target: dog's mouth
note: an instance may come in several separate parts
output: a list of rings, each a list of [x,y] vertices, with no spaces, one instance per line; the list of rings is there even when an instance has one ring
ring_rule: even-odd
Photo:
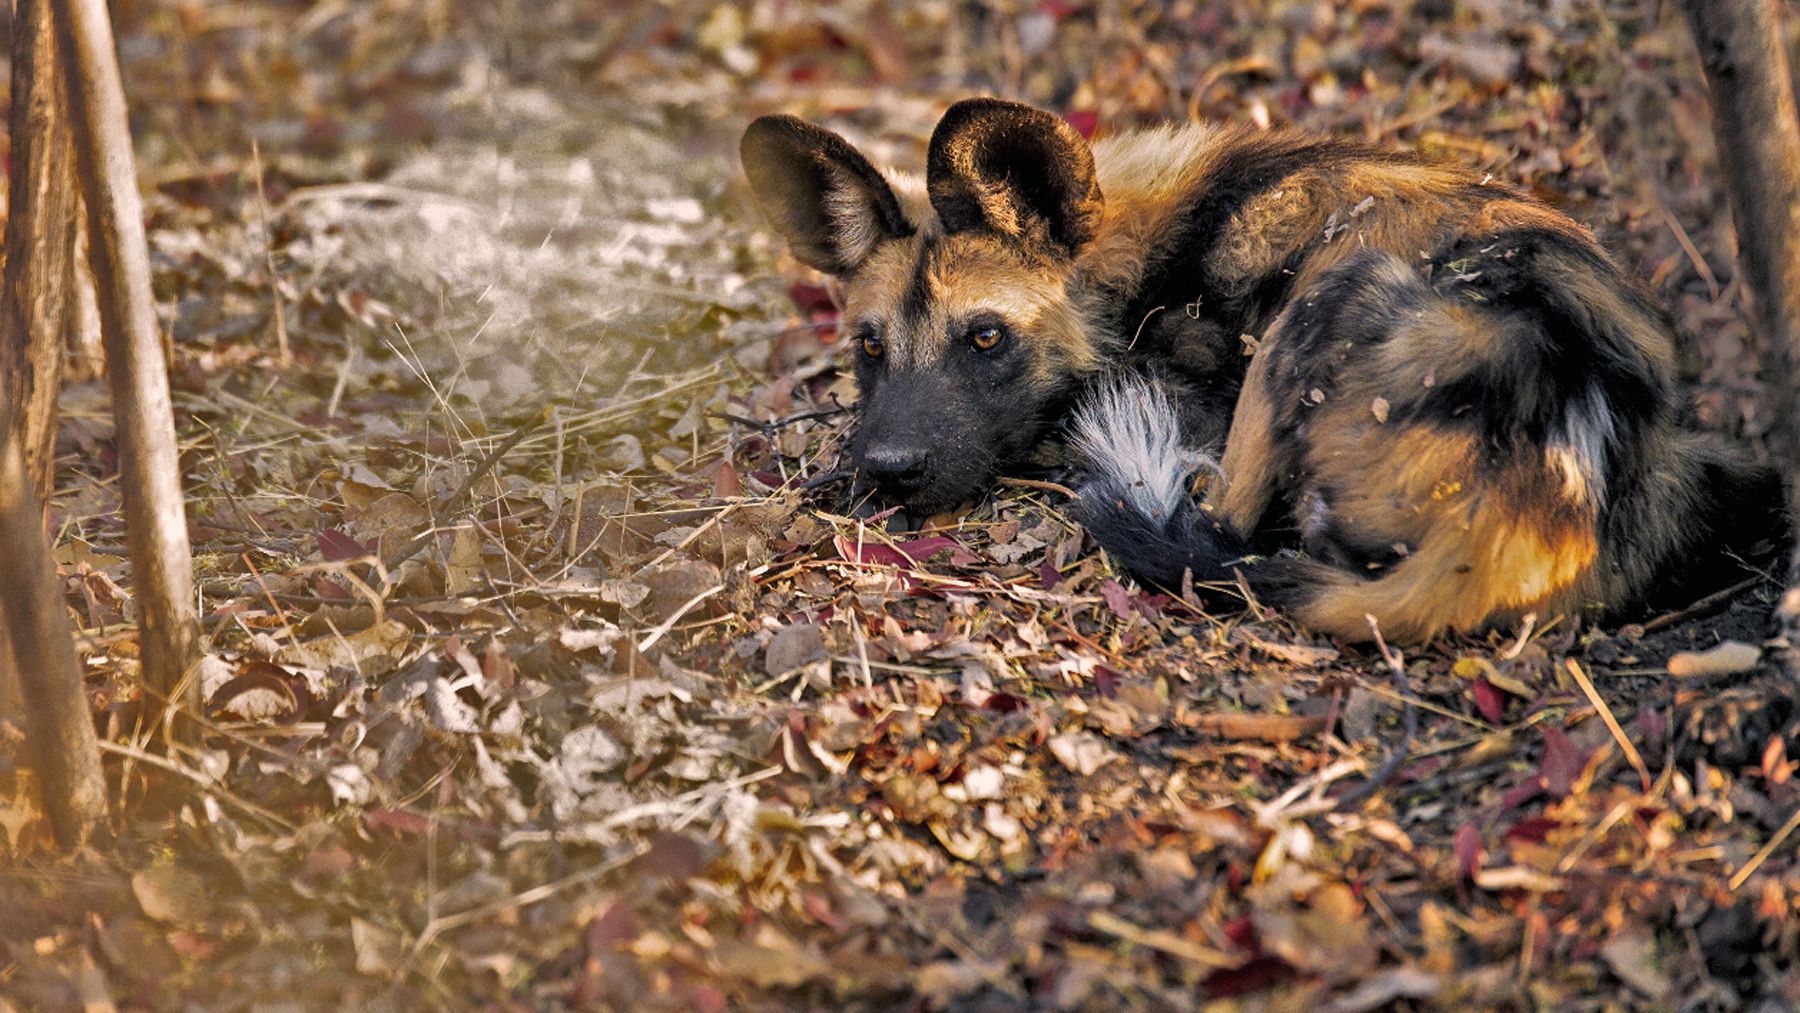
[[[920,519],[948,511],[979,498],[985,490],[982,486],[942,485],[934,483],[907,490],[899,490],[869,483],[859,473],[857,486],[861,491],[874,494],[861,497],[880,508],[896,505],[912,517]]]

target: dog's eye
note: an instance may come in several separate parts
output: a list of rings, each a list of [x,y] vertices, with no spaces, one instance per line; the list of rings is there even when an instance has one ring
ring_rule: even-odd
[[[976,348],[983,351],[990,351],[998,347],[1004,339],[1005,331],[1002,327],[992,324],[983,324],[971,328],[967,335],[969,341]]]
[[[865,332],[860,338],[860,346],[863,354],[872,359],[882,357],[885,351],[885,344],[879,336],[871,332]]]

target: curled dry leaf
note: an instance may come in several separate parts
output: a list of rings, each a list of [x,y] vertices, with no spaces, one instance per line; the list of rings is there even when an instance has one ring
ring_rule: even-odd
[[[1670,658],[1667,667],[1670,675],[1679,678],[1695,678],[1736,674],[1750,671],[1759,664],[1762,652],[1757,646],[1739,641],[1727,640],[1703,652],[1679,652]]]
[[[279,666],[266,662],[250,662],[244,666],[240,674],[217,688],[207,700],[208,713],[249,721],[271,721],[291,724],[305,716],[311,699],[304,679],[290,674]]]
[[[1081,776],[1090,775],[1109,762],[1117,758],[1117,754],[1099,737],[1087,732],[1063,733],[1050,739],[1048,745],[1053,756],[1068,769]]]

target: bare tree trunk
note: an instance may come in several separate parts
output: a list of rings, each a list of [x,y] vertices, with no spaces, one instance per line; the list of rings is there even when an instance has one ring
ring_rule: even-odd
[[[85,841],[106,813],[105,789],[92,719],[74,646],[73,633],[57,581],[34,485],[27,473],[17,433],[10,427],[0,427],[0,561],[0,618],[9,631],[25,698],[26,730],[45,805],[59,844],[71,849]]]
[[[1768,364],[1775,423],[1772,442],[1785,481],[1790,511],[1800,518],[1800,316],[1800,128],[1782,25],[1781,0],[1682,0],[1710,89],[1715,137],[1728,188],[1738,240],[1740,270],[1753,298],[1753,319],[1764,363]],[[1780,659],[1788,674],[1800,676],[1800,543],[1788,574],[1789,587],[1776,611],[1787,646]]]
[[[0,289],[0,401],[9,407],[0,424],[11,427],[22,449],[26,476],[41,504],[47,504],[51,493],[57,404],[72,306],[70,289],[77,208],[66,91],[60,75],[56,36],[47,0],[18,0],[14,16],[10,126],[12,169],[4,249],[8,250]],[[22,714],[23,702],[4,627],[0,625],[0,717]]]
[[[119,442],[121,474],[146,693],[146,716],[155,720],[163,703],[174,710],[197,704],[197,683],[187,677],[197,656],[198,630],[193,599],[193,577],[167,373],[151,291],[148,255],[125,102],[105,0],[57,0],[52,5],[61,42],[67,55],[77,172],[88,217],[90,247]]]
[[[8,255],[3,276],[4,300],[0,305],[0,378],[12,408],[10,421],[21,433],[27,472],[40,496],[46,497],[51,487],[57,400],[65,356],[65,338],[74,304],[71,285],[77,204],[66,91],[59,74],[56,36],[46,0],[17,0],[13,53],[11,130],[13,175],[9,181],[9,210],[4,242]]]

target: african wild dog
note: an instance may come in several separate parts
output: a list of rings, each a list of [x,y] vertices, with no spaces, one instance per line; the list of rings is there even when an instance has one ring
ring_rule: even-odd
[[[1062,426],[1088,461],[1075,512],[1101,545],[1141,579],[1167,587],[1242,574],[1254,593],[1318,632],[1367,640],[1371,614],[1387,637],[1414,641],[1539,614],[1608,610],[1638,603],[1735,534],[1727,513],[1775,510],[1776,486],[1717,439],[1682,427],[1670,321],[1580,225],[1510,187],[1415,155],[1301,133],[1191,124],[1085,140],[1057,116],[1015,103],[979,98],[952,105],[930,139],[924,178],[878,170],[839,136],[791,116],[760,117],[744,134],[741,156],[756,199],[800,260],[841,279],[864,405],[850,451],[859,470],[908,507],[927,513],[972,497]],[[1291,519],[1307,555],[1250,553]],[[1195,472],[1208,474],[1202,506],[1188,495]],[[1200,465],[1222,448],[1216,470]]]

